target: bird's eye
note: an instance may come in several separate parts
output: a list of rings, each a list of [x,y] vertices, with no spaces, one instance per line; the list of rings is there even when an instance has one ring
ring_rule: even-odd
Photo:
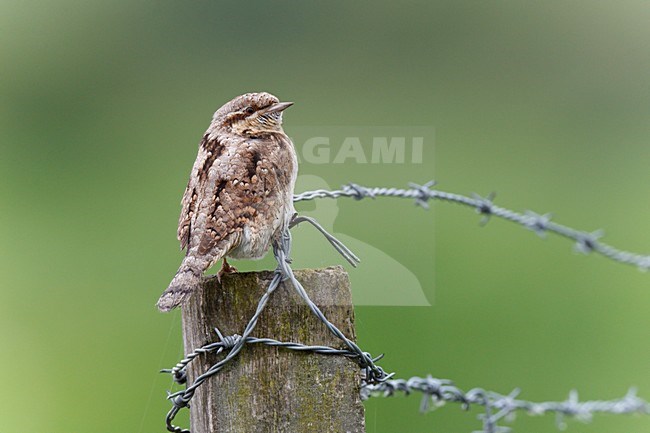
[[[249,115],[254,113],[254,109],[251,107],[247,107],[245,110],[246,113],[249,114]]]

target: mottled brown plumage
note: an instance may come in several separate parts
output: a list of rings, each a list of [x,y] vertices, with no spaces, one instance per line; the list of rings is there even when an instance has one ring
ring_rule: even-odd
[[[292,103],[280,103],[276,97],[267,93],[250,93],[235,98],[217,110],[210,125],[199,145],[199,149],[183,199],[177,234],[182,248],[186,250],[186,255],[175,277],[160,298],[157,305],[161,311],[167,311],[180,305],[200,282],[204,271],[223,258],[225,271],[229,270],[225,257],[255,259],[263,257],[272,243],[288,225],[294,211],[292,198],[297,172],[297,157],[292,143],[282,128],[282,111]]]

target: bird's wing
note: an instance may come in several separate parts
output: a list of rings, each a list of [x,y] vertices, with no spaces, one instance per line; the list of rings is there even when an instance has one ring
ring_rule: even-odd
[[[196,192],[197,181],[194,177],[190,177],[189,181],[181,201],[182,208],[178,224],[177,238],[180,242],[181,250],[185,249],[189,241],[189,237],[192,217],[196,204],[197,197]]]
[[[218,158],[220,154],[223,150],[223,146],[218,139],[211,140],[206,132],[200,143],[197,157],[191,172],[190,177],[181,202],[182,208],[179,219],[178,226],[177,237],[180,242],[181,250],[185,249],[189,243],[193,223],[196,218],[198,202],[200,194],[205,191],[208,171],[214,160]]]
[[[179,238],[182,246],[191,248],[198,247],[198,254],[213,256],[211,261],[218,260],[239,243],[243,227],[258,217],[259,213],[264,211],[263,206],[268,206],[264,199],[269,193],[263,172],[272,171],[265,166],[267,162],[254,147],[245,143],[230,143],[226,140],[220,142],[207,140],[201,145],[183,201],[183,211],[179,225]]]

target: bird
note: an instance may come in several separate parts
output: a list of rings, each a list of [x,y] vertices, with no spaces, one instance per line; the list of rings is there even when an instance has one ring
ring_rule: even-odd
[[[160,311],[167,312],[183,304],[200,284],[204,272],[220,260],[224,261],[217,278],[237,270],[227,262],[227,257],[238,259],[258,259],[263,257],[274,242],[278,242],[294,216],[293,195],[298,169],[298,161],[294,145],[282,128],[283,111],[291,106],[293,102],[281,102],[275,95],[265,92],[243,94],[229,101],[216,111],[208,128],[200,141],[198,152],[181,202],[182,208],[178,225],[177,237],[185,255],[179,268],[168,287],[159,298],[157,306]]]

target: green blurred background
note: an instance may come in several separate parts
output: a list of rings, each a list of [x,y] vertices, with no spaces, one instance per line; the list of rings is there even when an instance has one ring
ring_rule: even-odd
[[[650,3],[643,1],[571,1],[519,2],[463,1],[375,2],[57,1],[1,0],[0,5],[0,262],[1,432],[163,432],[170,380],[156,371],[171,366],[181,357],[180,314],[158,314],[153,304],[174,273],[181,257],[175,235],[180,198],[201,136],[214,110],[238,93],[264,89],[296,103],[285,115],[286,131],[302,126],[431,126],[436,130],[436,148],[426,147],[423,164],[302,165],[301,173],[318,176],[334,187],[351,181],[369,185],[401,186],[436,178],[441,189],[468,194],[498,192],[497,203],[518,210],[553,211],[556,221],[589,231],[605,227],[609,243],[641,253],[650,253],[650,121]],[[464,390],[476,386],[506,393],[519,386],[528,400],[562,399],[575,387],[583,398],[615,398],[634,385],[649,399],[650,276],[631,267],[572,253],[570,242],[553,237],[541,241],[534,233],[495,219],[482,229],[471,210],[437,202],[428,213],[403,200],[352,201],[340,199],[334,229],[388,254],[417,276],[432,307],[357,307],[357,327],[360,345],[371,353],[387,353],[381,365],[401,377],[429,374],[452,379]],[[467,414],[454,405],[426,415],[418,414],[419,396],[367,402],[367,432],[469,432],[479,428],[476,409]],[[570,422],[570,432],[650,431],[650,417],[604,416],[587,425]],[[515,432],[556,432],[553,417],[517,417]],[[244,269],[273,266],[267,261],[241,264]],[[296,250],[328,246],[297,241]],[[365,269],[351,270],[353,281]]]

